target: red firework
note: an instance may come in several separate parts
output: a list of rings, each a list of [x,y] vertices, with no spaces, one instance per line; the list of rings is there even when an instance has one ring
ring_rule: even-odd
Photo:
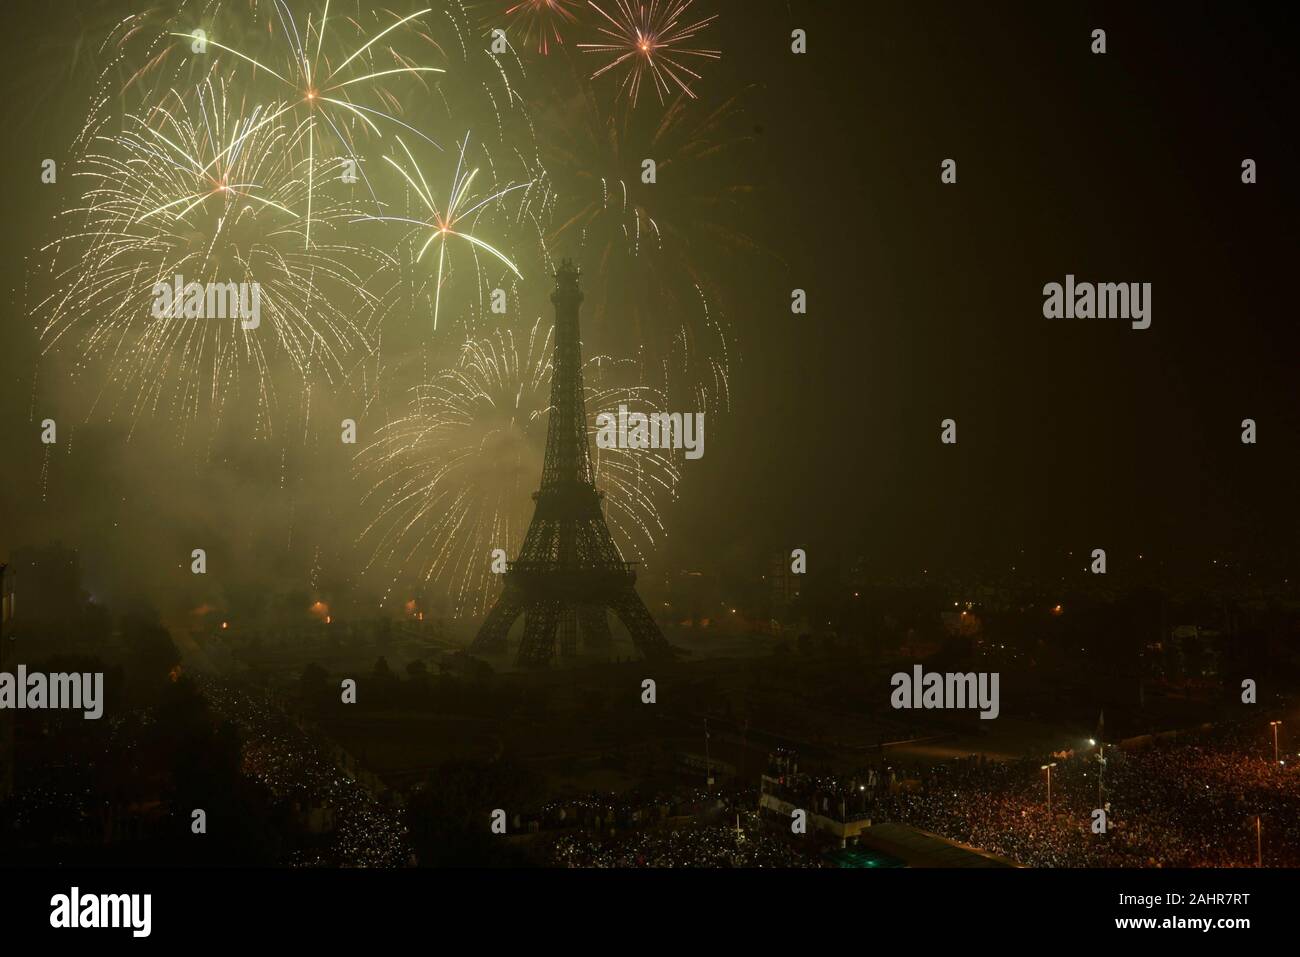
[[[548,55],[551,42],[558,44],[563,44],[562,27],[576,22],[576,16],[573,9],[578,5],[579,0],[524,0],[513,4],[504,13],[511,21],[511,26],[519,29],[528,45],[535,44],[539,54]]]
[[[650,77],[662,106],[675,87],[691,98],[696,97],[689,84],[702,77],[683,63],[684,58],[720,59],[721,51],[693,48],[684,46],[717,18],[717,14],[684,26],[682,19],[694,0],[656,0],[635,4],[628,0],[616,0],[613,16],[592,0],[588,4],[604,17],[608,24],[597,29],[607,38],[604,42],[577,44],[584,52],[612,55],[613,59],[591,75],[593,80],[616,68],[627,68],[620,90],[636,107],[643,79]]]

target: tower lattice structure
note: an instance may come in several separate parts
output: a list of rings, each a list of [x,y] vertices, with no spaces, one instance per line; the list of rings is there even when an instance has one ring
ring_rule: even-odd
[[[625,626],[639,652],[649,659],[671,658],[673,651],[635,589],[635,564],[624,561],[610,534],[601,505],[603,493],[596,489],[589,445],[581,365],[579,308],[583,298],[577,269],[566,259],[555,274],[556,287],[551,297],[556,314],[550,414],[541,486],[533,496],[536,509],[517,560],[508,564],[502,593],[480,628],[470,652],[495,654],[504,651],[511,626],[522,613],[525,620],[517,661],[524,666],[547,666],[558,652],[568,657],[577,654],[579,635],[587,648],[608,648],[612,639],[606,611],[612,611]]]

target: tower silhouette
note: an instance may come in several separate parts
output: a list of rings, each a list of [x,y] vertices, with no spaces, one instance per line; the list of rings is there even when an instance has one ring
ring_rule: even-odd
[[[517,560],[507,565],[503,591],[483,623],[470,650],[479,654],[504,652],[510,628],[521,613],[526,618],[517,660],[521,666],[546,666],[555,658],[558,636],[561,655],[576,655],[579,633],[588,648],[608,647],[612,640],[606,611],[612,610],[627,629],[635,645],[646,658],[670,658],[673,651],[635,589],[635,564],[623,560],[610,534],[601,507],[602,493],[595,488],[588,438],[582,376],[578,313],[583,298],[577,268],[566,259],[555,274],[556,287],[551,297],[556,313],[550,413],[541,487],[534,496],[535,512]]]

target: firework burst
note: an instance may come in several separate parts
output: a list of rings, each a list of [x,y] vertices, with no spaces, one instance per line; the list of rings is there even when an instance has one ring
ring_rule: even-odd
[[[615,0],[614,14],[609,13],[592,0],[588,4],[607,21],[597,29],[606,39],[602,42],[577,44],[584,52],[612,56],[611,60],[592,74],[592,80],[615,70],[624,71],[619,93],[636,108],[643,82],[649,78],[661,104],[676,90],[692,98],[696,97],[690,85],[702,76],[684,63],[687,58],[718,60],[721,56],[720,51],[685,46],[716,19],[717,14],[689,24],[681,22],[694,0],[652,0],[637,3],[632,0]]]
[[[538,321],[525,336],[503,330],[465,343],[458,363],[412,391],[409,412],[379,429],[375,441],[357,454],[357,474],[370,485],[363,502],[377,511],[360,538],[374,547],[367,569],[391,573],[388,594],[399,583],[444,588],[458,613],[483,614],[496,592],[496,578],[491,572],[491,553],[496,548],[515,556],[531,519],[530,497],[541,473],[545,448],[551,385],[552,328]],[[656,503],[674,493],[680,473],[670,454],[610,449],[593,451],[597,482],[605,490],[609,525],[622,551],[640,556],[664,534]],[[620,402],[647,413],[657,410],[651,390],[593,387],[586,390],[589,410],[613,408]],[[588,362],[595,378],[604,359]],[[593,411],[588,430],[595,433]]]
[[[465,157],[470,138],[468,132],[460,147],[457,163],[448,188],[445,203],[439,202],[406,145],[399,137],[398,141],[411,169],[391,157],[383,157],[402,177],[419,199],[427,219],[393,216],[361,216],[358,220],[398,222],[414,227],[413,235],[418,248],[414,261],[420,262],[433,246],[437,247],[433,317],[433,329],[437,329],[445,276],[449,266],[449,247],[454,243],[469,247],[474,258],[477,274],[483,273],[479,253],[492,257],[517,278],[523,279],[519,269],[505,253],[472,232],[483,214],[509,194],[532,187],[532,181],[490,190],[481,196],[472,190],[480,169],[466,166]]]
[[[277,354],[285,356],[299,383],[319,372],[332,381],[342,373],[351,357],[370,348],[359,316],[365,313],[364,273],[386,264],[386,256],[339,240],[338,227],[357,214],[350,206],[318,203],[315,216],[324,240],[304,248],[305,208],[311,171],[304,156],[307,126],[268,122],[267,116],[285,115],[279,103],[252,106],[231,96],[224,82],[207,81],[187,96],[175,91],[161,104],[141,115],[126,115],[121,132],[96,134],[74,175],[89,181],[80,204],[60,214],[66,229],[41,251],[49,257],[48,273],[38,275],[35,282],[53,287],[33,308],[42,325],[42,348],[47,353],[68,340],[78,344],[78,369],[95,359],[107,361],[111,379],[131,397],[131,419],[174,403],[187,423],[208,407],[219,421],[222,406],[240,392],[242,373],[251,373],[261,425],[269,432]],[[159,287],[172,285],[175,276],[200,284],[255,283],[261,292],[260,326],[246,329],[238,318],[191,318],[153,314]]]
[[[520,35],[525,45],[534,47],[541,55],[549,55],[551,44],[563,44],[563,30],[578,21],[574,10],[579,6],[579,0],[524,0],[510,4],[504,13],[509,23],[509,28]]]
[[[318,18],[308,14],[301,31],[286,0],[273,0],[285,49],[279,71],[245,51],[193,31],[172,33],[198,50],[212,48],[279,81],[284,104],[264,117],[263,123],[273,123],[289,112],[305,129],[308,175],[303,237],[304,245],[309,247],[313,222],[314,168],[318,149],[331,149],[327,155],[344,156],[353,161],[361,177],[370,185],[356,151],[354,130],[359,128],[377,137],[382,136],[379,123],[396,125],[440,148],[437,143],[397,116],[401,99],[379,82],[402,76],[419,78],[424,74],[446,72],[442,68],[416,65],[391,45],[376,46],[382,40],[430,12],[430,7],[397,19],[368,37],[355,19],[342,17],[358,34],[354,42],[343,45],[352,52],[331,57],[324,43],[331,22],[328,0]],[[356,91],[370,89],[382,107],[362,105],[355,97]],[[376,63],[375,53],[382,50],[391,64]]]

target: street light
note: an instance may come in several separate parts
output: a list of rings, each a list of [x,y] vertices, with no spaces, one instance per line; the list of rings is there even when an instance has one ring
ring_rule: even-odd
[[[1056,761],[1051,763],[1042,765],[1041,769],[1047,771],[1047,811],[1049,818],[1051,811],[1051,769],[1056,766]]]
[[[1273,732],[1275,756],[1275,763],[1279,763],[1278,744],[1278,728],[1282,722],[1279,720],[1274,720],[1270,722]]]

